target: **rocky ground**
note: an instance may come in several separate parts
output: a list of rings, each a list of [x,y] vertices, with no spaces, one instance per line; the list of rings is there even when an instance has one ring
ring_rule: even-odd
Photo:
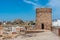
[[[38,33],[33,33],[22,35],[15,37],[17,38],[7,39],[8,40],[60,40],[60,36],[58,36],[52,32],[48,30],[46,30],[46,31]]]

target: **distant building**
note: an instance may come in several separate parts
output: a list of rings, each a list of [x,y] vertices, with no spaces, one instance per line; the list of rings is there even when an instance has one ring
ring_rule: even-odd
[[[60,36],[60,20],[54,20],[52,23],[52,31],[59,36]]]
[[[56,27],[60,27],[60,20],[57,20],[52,22],[52,26]]]

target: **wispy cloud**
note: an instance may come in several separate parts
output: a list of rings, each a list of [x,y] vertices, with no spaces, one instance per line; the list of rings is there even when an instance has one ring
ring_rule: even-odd
[[[35,9],[40,7],[40,8],[48,7],[48,8],[55,8],[55,7],[60,7],[59,3],[60,4],[60,0],[49,0],[49,2],[46,5],[42,6],[41,3],[40,4],[38,4],[39,3],[38,1],[39,1],[39,0],[34,0],[35,2],[32,2],[31,0],[24,0],[24,2],[33,5],[33,7]],[[40,0],[41,1],[41,0]],[[37,3],[38,2],[38,3]]]
[[[50,3],[48,3],[49,6],[54,7],[60,7],[59,3],[60,5],[60,0],[51,0]]]
[[[29,4],[33,5],[33,9],[35,10],[37,8],[44,8],[46,6],[48,5],[42,6],[39,2],[39,0],[34,0],[35,2],[30,1],[32,0],[24,0],[24,2]],[[42,0],[40,0],[40,1],[41,1]],[[48,4],[48,3],[47,2],[47,4]]]
[[[60,18],[58,15],[60,15],[60,0],[49,0],[49,2],[45,5],[41,5],[42,2],[43,4],[43,0],[41,3],[38,2],[42,0],[33,0],[36,2],[32,2],[31,0],[25,0],[23,1],[29,4],[33,5],[33,9],[35,10],[37,8],[52,8],[53,10],[51,11],[53,11],[52,15],[53,13],[53,18]],[[48,0],[46,0],[46,1],[47,1]],[[39,3],[39,4],[38,5],[38,3]]]
[[[24,2],[31,4],[31,5],[39,7],[39,5],[38,4],[33,2],[29,0],[24,0]],[[34,0],[36,1],[38,0]]]
[[[57,19],[60,18],[59,16],[60,14],[60,0],[51,0],[50,3],[46,4],[53,9],[53,14],[52,12],[53,16],[54,20],[56,17]]]

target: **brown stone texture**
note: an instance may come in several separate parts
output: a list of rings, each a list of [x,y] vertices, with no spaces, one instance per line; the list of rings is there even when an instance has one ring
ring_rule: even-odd
[[[52,24],[52,9],[50,8],[37,8],[36,11],[36,24],[34,29],[46,29],[51,30]]]
[[[59,31],[59,37],[60,35],[60,27],[59,29],[58,33]]]
[[[0,26],[0,30],[4,29],[3,28],[1,24]]]
[[[57,27],[59,26],[55,27],[53,26],[51,31],[57,35],[60,36],[60,28]]]
[[[0,26],[0,35],[4,34],[3,33],[3,28],[1,24]]]

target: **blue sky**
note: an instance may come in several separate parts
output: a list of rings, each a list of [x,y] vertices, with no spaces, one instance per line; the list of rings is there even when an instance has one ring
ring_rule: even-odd
[[[27,20],[35,20],[36,12],[37,11],[34,9],[38,8],[52,8],[52,19],[60,19],[60,7],[59,3],[60,5],[60,0],[0,0],[0,20],[7,20],[7,21],[16,19],[17,18],[18,19],[19,18],[26,21]]]

